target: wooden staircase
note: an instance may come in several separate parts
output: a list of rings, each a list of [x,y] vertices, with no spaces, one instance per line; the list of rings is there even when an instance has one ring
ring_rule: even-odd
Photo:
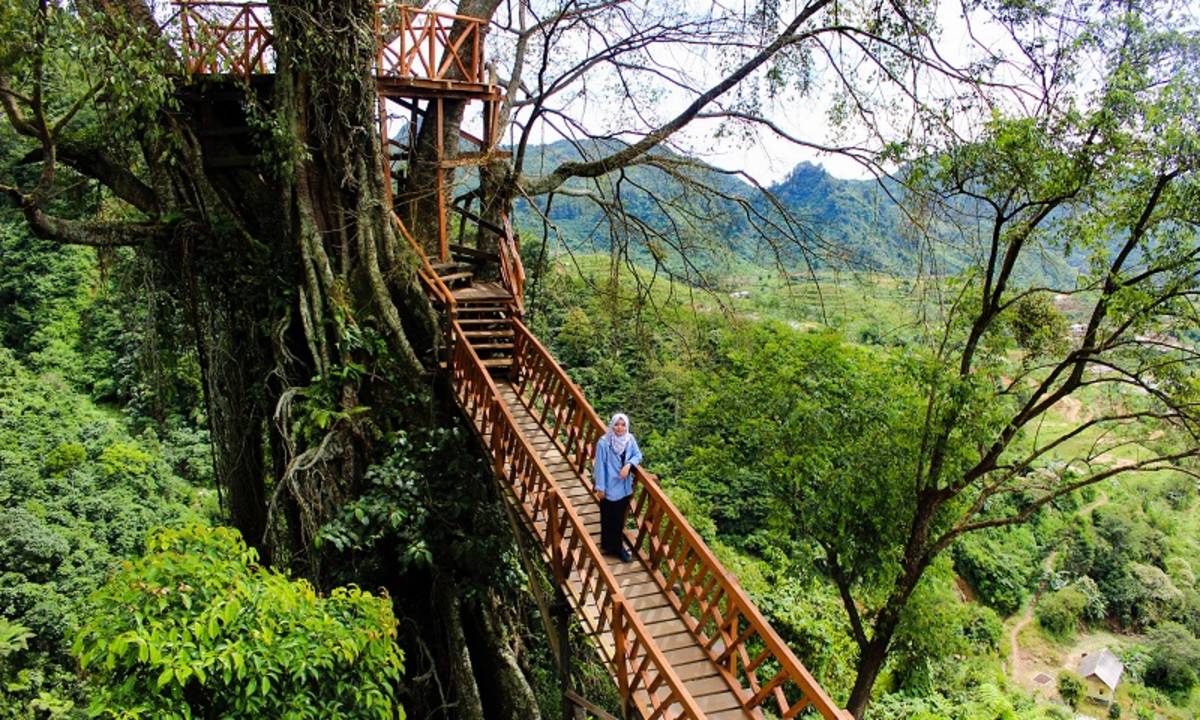
[[[596,442],[607,429],[574,383],[517,316],[497,314],[476,324],[449,317],[451,356],[447,366],[457,401],[491,457],[502,495],[536,541],[543,558],[618,687],[625,715],[646,718],[794,718],[806,711],[831,720],[849,720],[851,716],[832,702],[662,491],[655,477],[638,468],[626,539],[635,552],[630,563],[602,555],[598,547],[599,505],[593,494],[590,470]],[[491,320],[511,334],[512,348],[507,365],[489,367],[477,352],[477,337],[488,343],[495,337],[473,329]]]

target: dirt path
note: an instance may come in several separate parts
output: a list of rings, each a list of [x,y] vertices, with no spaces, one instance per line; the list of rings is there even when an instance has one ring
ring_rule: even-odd
[[[1043,579],[1034,595],[1026,606],[1024,612],[1009,632],[1010,658],[1009,669],[1010,676],[1021,686],[1031,690],[1038,688],[1032,677],[1028,678],[1018,636],[1033,620],[1036,605],[1044,591],[1055,562],[1061,551],[1060,547],[1050,552],[1042,563]],[[1093,511],[1109,502],[1109,495],[1101,490],[1093,501],[1080,508],[1077,513],[1081,517],[1089,516]]]
[[[1035,607],[1043,592],[1060,550],[1056,549],[1047,555],[1042,565],[1043,573],[1043,579],[1036,592],[1027,605],[1021,617],[1011,630],[1009,639],[1010,645],[1010,674],[1020,684],[1025,685],[1025,670],[1019,642],[1019,633],[1032,622]]]

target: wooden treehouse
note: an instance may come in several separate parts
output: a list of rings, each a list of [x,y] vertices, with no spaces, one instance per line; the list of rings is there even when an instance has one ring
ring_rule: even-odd
[[[409,171],[417,131],[424,123],[435,123],[439,139],[447,102],[482,103],[483,137],[461,134],[475,149],[451,154],[439,142],[435,172],[437,253],[427,253],[410,232],[405,197],[393,197],[392,222],[420,259],[420,278],[445,321],[449,352],[444,365],[459,405],[491,457],[496,480],[511,517],[520,524],[556,587],[556,603],[541,602],[545,617],[559,617],[551,641],[562,670],[564,707],[609,716],[570,688],[567,613],[574,616],[612,676],[628,718],[791,718],[810,715],[848,720],[851,715],[835,705],[661,489],[656,477],[638,468],[626,537],[635,554],[629,563],[603,555],[598,547],[599,507],[593,495],[590,474],[595,444],[606,426],[556,360],[522,322],[523,269],[508,218],[495,225],[451,203],[446,196],[445,170],[496,158],[498,89],[485,78],[483,46],[486,21],[396,5],[377,7],[376,71],[382,163],[389,178]],[[270,14],[265,3],[187,2],[175,4],[174,25],[188,71],[197,75],[238,75],[251,80],[269,77],[274,68]],[[464,220],[496,238],[496,252],[461,243]],[[408,115],[403,131],[391,135],[392,107]],[[460,243],[450,243],[450,212],[460,215]]]

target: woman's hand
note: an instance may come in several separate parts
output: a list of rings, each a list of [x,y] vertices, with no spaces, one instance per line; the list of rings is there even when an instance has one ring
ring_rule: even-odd
[[[626,465],[622,467],[619,473],[621,479],[626,479],[629,475],[632,467],[630,464],[626,464]]]
[[[605,498],[605,492],[601,490],[596,490],[595,495],[597,499],[603,501]]]

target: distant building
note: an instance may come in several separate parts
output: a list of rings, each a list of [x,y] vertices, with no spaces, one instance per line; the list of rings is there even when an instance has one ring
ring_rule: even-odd
[[[734,299],[744,299],[749,298],[751,294],[750,291],[744,290],[740,290],[729,293],[729,296]]]
[[[1112,702],[1116,688],[1124,671],[1124,667],[1118,658],[1105,647],[1098,652],[1084,655],[1078,667],[1078,673],[1084,680],[1087,687],[1087,696],[1104,704]]]

